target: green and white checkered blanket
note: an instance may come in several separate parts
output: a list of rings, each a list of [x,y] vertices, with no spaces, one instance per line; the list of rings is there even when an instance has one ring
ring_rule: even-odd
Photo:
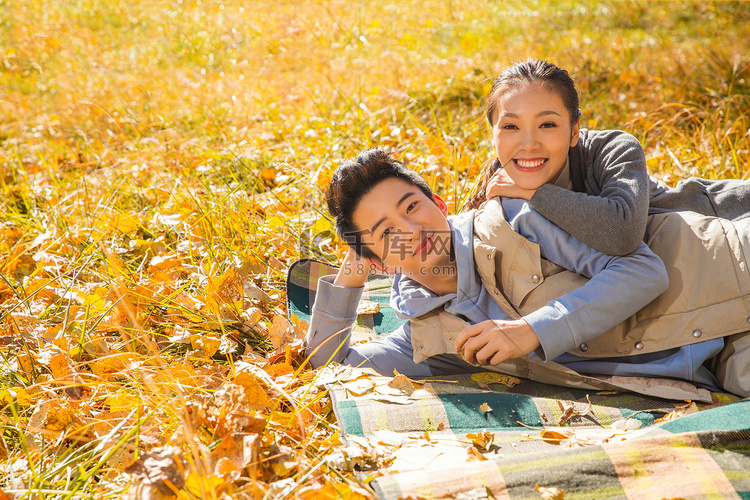
[[[541,498],[534,486],[561,488],[565,499],[698,499],[721,498],[750,499],[750,402],[727,394],[712,393],[712,404],[689,405],[623,392],[600,393],[520,380],[490,372],[427,379],[407,395],[387,386],[393,378],[348,372],[347,378],[329,384],[335,412],[347,443],[386,443],[391,457],[369,480],[382,499],[417,498]],[[291,267],[287,297],[289,314],[308,320],[318,277],[336,272],[336,268],[312,261],[301,261]],[[359,331],[383,336],[398,326],[399,321],[387,305],[391,282],[384,276],[369,282],[366,297],[381,304],[380,314],[360,321]]]

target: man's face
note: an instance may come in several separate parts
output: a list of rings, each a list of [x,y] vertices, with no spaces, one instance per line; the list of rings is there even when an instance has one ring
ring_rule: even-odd
[[[352,219],[354,224],[362,233],[361,241],[380,259],[390,272],[400,273],[425,284],[425,277],[432,275],[439,275],[447,271],[442,268],[450,262],[451,252],[451,233],[447,218],[447,207],[440,198],[430,199],[417,187],[397,178],[388,178],[378,184],[361,199],[354,212]]]

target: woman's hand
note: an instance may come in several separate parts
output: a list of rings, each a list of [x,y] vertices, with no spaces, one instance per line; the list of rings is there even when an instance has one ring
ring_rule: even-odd
[[[485,194],[487,200],[497,196],[512,198],[520,198],[528,201],[537,190],[529,190],[518,187],[504,169],[500,168],[493,175],[486,187]]]
[[[359,255],[350,247],[334,280],[334,285],[350,288],[361,288],[366,282],[369,274],[373,274],[377,272],[384,273],[386,270],[378,259],[369,259]]]
[[[513,321],[487,320],[464,328],[456,339],[455,346],[460,353],[463,349],[463,357],[469,364],[490,365],[496,365],[508,359],[519,358],[534,351],[540,344],[535,331],[522,319]]]

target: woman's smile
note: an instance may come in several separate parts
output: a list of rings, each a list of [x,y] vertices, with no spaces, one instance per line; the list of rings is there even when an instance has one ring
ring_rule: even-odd
[[[527,84],[500,97],[497,102],[495,122],[492,128],[493,145],[498,159],[508,175],[519,188],[530,190],[535,190],[546,183],[555,181],[567,163],[569,149],[577,143],[579,130],[578,122],[571,126],[571,116],[558,93],[550,90],[539,84]]]

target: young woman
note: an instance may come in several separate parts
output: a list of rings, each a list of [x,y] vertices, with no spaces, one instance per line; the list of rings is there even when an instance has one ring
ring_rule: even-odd
[[[529,60],[509,66],[495,81],[488,96],[486,117],[490,125],[496,158],[488,168],[470,207],[475,209],[483,200],[498,196],[525,199],[539,213],[589,246],[611,255],[624,255],[634,250],[643,239],[649,214],[678,211],[687,211],[734,220],[750,215],[750,182],[734,180],[712,181],[692,177],[672,188],[648,175],[644,152],[640,144],[632,135],[617,130],[599,131],[580,129],[580,115],[578,95],[573,81],[566,71],[546,61]]]

